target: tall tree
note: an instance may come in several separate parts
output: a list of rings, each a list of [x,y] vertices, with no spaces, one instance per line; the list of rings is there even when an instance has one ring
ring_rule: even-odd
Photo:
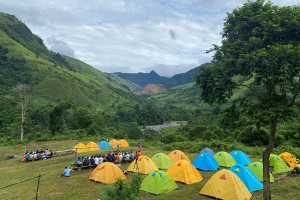
[[[292,110],[300,90],[300,10],[299,6],[280,7],[274,5],[270,2],[265,2],[262,0],[258,0],[254,2],[247,2],[243,6],[232,11],[232,13],[227,13],[222,34],[222,41],[220,46],[215,45],[209,52],[214,50],[213,65],[200,67],[200,74],[196,78],[196,83],[201,89],[201,96],[204,101],[213,104],[218,104],[223,103],[232,96],[234,91],[240,87],[245,87],[245,93],[239,99],[234,101],[236,107],[253,120],[259,125],[264,124],[269,126],[270,133],[268,146],[263,154],[263,159],[264,189],[263,196],[265,200],[271,200],[269,169],[269,156],[273,149],[275,144],[275,134],[278,121],[291,116]],[[246,81],[242,83],[235,80],[240,76],[244,77]]]
[[[26,112],[28,109],[28,107],[32,93],[32,88],[25,84],[18,84],[18,85],[12,88],[8,95],[5,96],[6,98],[11,100],[15,103],[21,107],[21,126],[20,130],[21,132],[20,136],[20,140],[23,140],[24,132],[24,127]]]

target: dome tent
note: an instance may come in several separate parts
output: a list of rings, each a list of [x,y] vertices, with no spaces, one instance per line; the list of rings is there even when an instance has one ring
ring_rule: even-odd
[[[120,149],[122,147],[129,147],[129,146],[128,142],[124,139],[122,139],[118,141]]]
[[[182,151],[178,150],[175,150],[171,152],[167,155],[170,157],[173,162],[176,162],[180,160],[186,160],[190,162],[191,162],[189,159]]]
[[[238,150],[234,150],[236,151],[232,151],[230,154],[238,164],[247,165],[251,163],[252,163],[252,162],[248,156],[243,152]]]
[[[102,142],[98,143],[98,147],[99,146],[101,150],[110,149],[112,148],[110,144],[106,141],[100,141]]]
[[[252,163],[247,166],[257,177],[262,183],[263,181],[263,163],[261,162],[254,162]],[[270,173],[269,172],[270,176],[270,182],[274,182],[274,178],[272,174]]]
[[[202,153],[208,153],[213,156],[215,155],[215,153],[212,149],[208,148],[205,148],[201,150],[198,154],[198,155]]]
[[[295,168],[296,167],[300,168],[300,162],[293,154],[286,152],[283,153],[278,156],[285,161],[290,167],[291,170]]]
[[[166,154],[162,153],[159,153],[155,155],[151,158],[156,165],[159,169],[169,169],[172,164],[174,163]]]
[[[85,146],[87,147],[89,151],[95,151],[100,150],[99,146],[94,142],[90,142]]]
[[[113,148],[118,148],[119,142],[117,140],[113,139],[110,141],[109,142],[110,146]]]
[[[272,167],[274,167],[274,172],[273,170],[272,174],[278,174],[287,172],[291,171],[289,167],[283,159],[282,159],[278,156],[274,154],[270,154],[269,161],[269,165]]]
[[[81,153],[88,152],[89,151],[87,147],[86,149],[86,146],[82,143],[78,143],[78,144],[74,146],[72,150],[77,153]]]
[[[229,200],[239,200],[243,199],[243,200],[247,199],[248,200],[250,199],[252,195],[244,184],[239,177],[229,170],[223,169],[223,170],[216,172],[206,183],[199,193],[203,195],[205,195],[213,197],[220,199]]]
[[[116,165],[110,162],[105,162],[96,167],[91,174],[89,178],[91,180],[93,180],[97,182],[101,182],[106,184],[110,184],[116,182],[118,178],[119,179],[126,179],[125,175],[124,174],[120,168]]]
[[[185,160],[180,160],[176,162],[167,170],[167,173],[176,181],[178,181],[187,184],[191,184],[202,181],[203,179],[203,177],[201,175],[193,165],[189,162]]]
[[[204,153],[199,154],[195,159],[192,164],[198,169],[205,171],[211,171],[218,170],[219,166],[219,165],[215,159],[211,154],[207,153],[204,152]]]
[[[139,172],[143,174],[148,174],[158,169],[156,165],[149,157],[145,156],[141,156],[136,160],[135,160],[131,163],[127,169],[127,171],[135,172]]]
[[[140,190],[155,194],[157,195],[160,194],[166,193],[174,190],[178,188],[177,184],[176,183],[172,177],[167,173],[163,171],[159,170],[155,170],[146,176],[142,183],[141,182]]]
[[[221,152],[216,153],[213,157],[215,158],[219,165],[220,166],[224,167],[228,167],[228,168],[233,166],[237,163],[236,162],[232,156],[226,152],[223,151]]]
[[[263,189],[263,185],[254,173],[248,168],[241,164],[237,164],[235,165],[229,169],[231,171],[237,175],[243,182],[246,186],[250,192],[259,190]]]

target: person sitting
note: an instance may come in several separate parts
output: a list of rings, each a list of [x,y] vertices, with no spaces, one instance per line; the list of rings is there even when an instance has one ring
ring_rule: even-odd
[[[37,156],[39,155],[35,152],[33,158],[33,159],[37,160],[39,158]]]
[[[112,161],[110,162],[115,162],[116,159],[115,158],[114,152],[111,157]]]
[[[95,165],[95,161],[93,156],[91,156],[90,161],[90,165],[93,166]]]
[[[116,153],[115,158],[115,162],[119,162],[119,155],[120,154]]]
[[[97,155],[94,159],[94,163],[95,161],[94,165],[96,168],[99,164],[99,157]]]
[[[54,155],[52,150],[50,150],[50,152],[49,156],[52,157]]]
[[[130,154],[128,152],[125,157],[125,160],[128,161],[130,160]]]
[[[72,171],[68,168],[66,166],[61,176],[62,177],[70,177],[70,172]]]
[[[126,156],[128,154],[127,150],[125,150],[124,155]]]
[[[123,157],[122,153],[120,153],[119,158],[119,164],[121,164]]]
[[[26,161],[30,161],[30,154],[28,152],[25,157],[26,159]]]
[[[136,150],[135,157],[136,158],[140,157],[139,156],[137,151]]]
[[[104,159],[103,160],[103,156],[100,156],[99,160],[99,164],[102,164]]]
[[[138,155],[139,158],[141,156],[141,152],[139,150]]]
[[[40,151],[37,156],[37,159],[42,159],[43,157],[43,155]]]
[[[133,152],[132,151],[130,156],[131,160],[133,160],[135,156]]]
[[[84,159],[83,166],[89,166],[89,160],[86,156]]]

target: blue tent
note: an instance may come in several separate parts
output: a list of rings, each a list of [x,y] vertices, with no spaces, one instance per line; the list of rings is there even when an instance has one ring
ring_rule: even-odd
[[[263,189],[263,185],[254,173],[248,168],[241,164],[237,164],[235,165],[229,169],[231,171],[237,175],[243,182],[246,186],[250,192]]]
[[[229,154],[233,157],[237,164],[247,165],[251,163],[252,163],[252,162],[248,156],[243,152],[238,150],[234,150],[236,151],[233,151]]]
[[[219,168],[219,165],[215,159],[211,154],[207,153],[200,153],[195,159],[192,164],[193,164],[195,168],[205,171],[209,171],[216,170]]]
[[[110,144],[106,141],[100,141],[102,142],[98,143],[98,146],[101,147],[99,148],[103,150],[106,149],[111,149],[112,148]]]
[[[212,149],[208,148],[205,148],[201,150],[198,155],[200,155],[202,153],[208,153],[213,156],[215,155],[215,153]]]

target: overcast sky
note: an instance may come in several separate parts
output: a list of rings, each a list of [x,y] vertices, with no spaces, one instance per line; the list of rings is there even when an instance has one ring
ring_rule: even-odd
[[[226,13],[243,4],[246,0],[0,0],[0,11],[12,14],[23,21],[35,34],[41,37],[48,48],[56,52],[77,58],[105,72],[149,72],[154,69],[159,75],[167,76],[188,71],[188,70],[211,60],[211,55],[203,52],[211,48],[212,44],[220,44],[221,39],[220,34]],[[281,6],[286,5],[298,5],[300,0],[275,0],[274,3]]]

